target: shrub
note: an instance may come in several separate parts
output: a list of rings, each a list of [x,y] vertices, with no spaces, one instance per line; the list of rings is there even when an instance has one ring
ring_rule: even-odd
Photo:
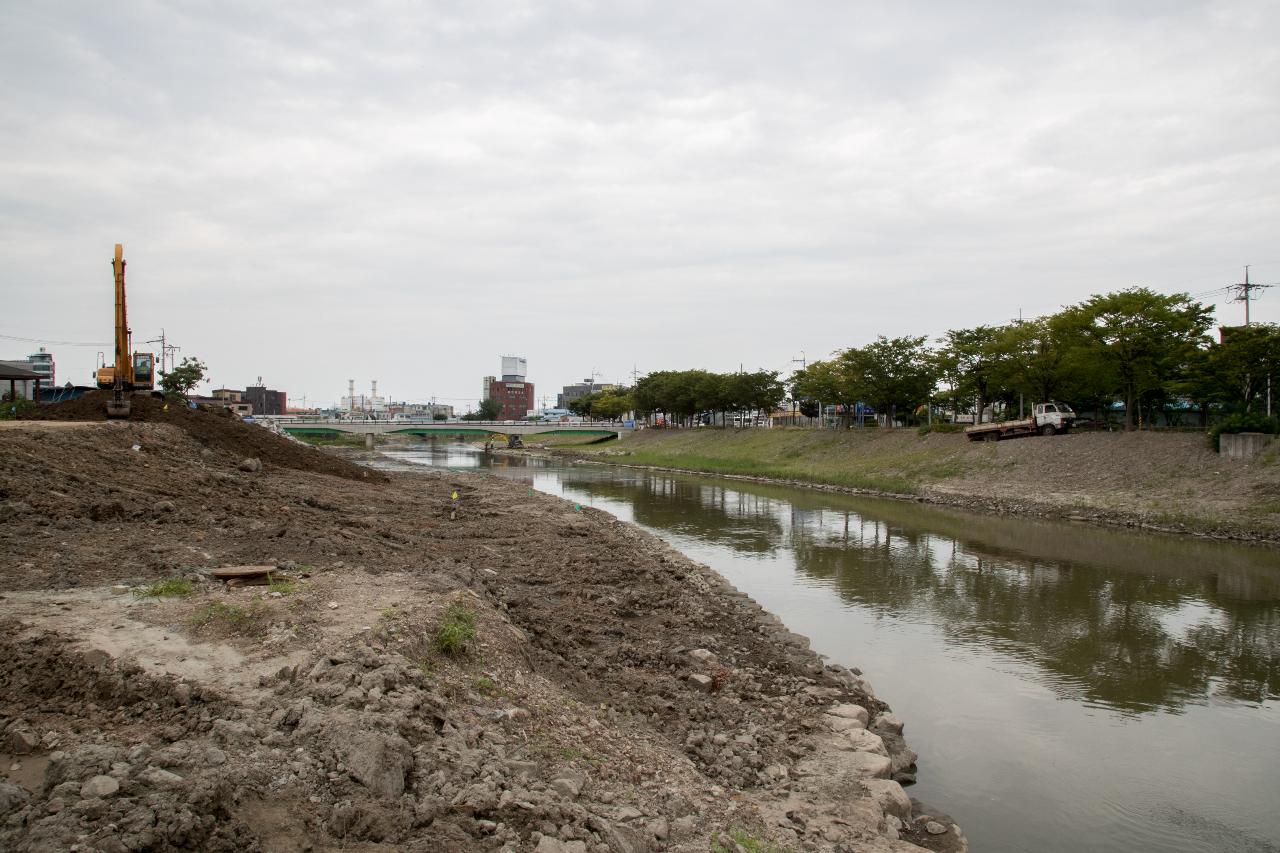
[[[466,652],[475,638],[476,634],[474,613],[461,602],[455,602],[447,608],[441,623],[434,636],[434,644],[437,650],[445,654],[454,655]]]
[[[9,400],[6,392],[5,398],[0,405],[0,420],[4,420],[17,419],[27,412],[37,409],[40,405],[33,401],[20,397],[15,400]]]
[[[1258,432],[1275,435],[1280,433],[1280,418],[1273,417],[1269,418],[1260,414],[1236,414],[1228,417],[1211,429],[1208,435],[1210,446],[1216,451],[1220,451],[1220,436],[1225,433],[1234,434],[1245,432]]]

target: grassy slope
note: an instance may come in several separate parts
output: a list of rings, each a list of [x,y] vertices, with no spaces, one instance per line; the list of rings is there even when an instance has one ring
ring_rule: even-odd
[[[583,456],[606,450],[628,454],[617,461],[633,464],[672,467],[706,472],[761,476],[904,494],[917,494],[928,484],[956,476],[981,464],[954,436],[918,436],[914,430],[883,431],[871,430],[838,432],[803,429],[756,429],[752,430],[648,430],[629,437],[620,444],[611,442],[599,448],[582,448]]]
[[[675,468],[709,473],[759,476],[906,495],[920,495],[946,503],[999,505],[1003,510],[1125,520],[1280,540],[1280,441],[1252,463],[1226,460],[1206,448],[1203,436],[1182,434],[1099,433],[1050,438],[1035,437],[993,444],[969,442],[957,434],[918,435],[913,429],[832,431],[797,429],[647,431],[599,446],[564,449],[560,453],[620,463]]]

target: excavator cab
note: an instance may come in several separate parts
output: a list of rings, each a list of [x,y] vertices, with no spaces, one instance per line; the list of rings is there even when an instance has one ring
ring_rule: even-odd
[[[155,371],[154,354],[150,353],[136,352],[133,355],[134,375],[133,386],[134,390],[150,390],[154,388],[155,382]]]

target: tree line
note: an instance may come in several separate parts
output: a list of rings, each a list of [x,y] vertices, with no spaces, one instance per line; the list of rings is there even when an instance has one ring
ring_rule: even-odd
[[[633,388],[613,388],[591,393],[570,401],[567,405],[571,412],[580,416],[613,420],[631,411],[643,416],[661,414],[676,422],[690,422],[704,414],[720,418],[730,415],[765,416],[779,405],[787,393],[784,381],[777,371],[718,373],[702,370],[657,371],[639,379]]]
[[[1210,334],[1213,310],[1183,294],[1166,295],[1137,287],[1094,297],[1048,316],[1005,324],[951,330],[930,345],[926,337],[879,338],[868,345],[839,351],[792,376],[793,398],[837,403],[849,409],[861,401],[892,417],[917,418],[922,407],[935,406],[959,415],[995,410],[1017,411],[1019,404],[1061,400],[1084,412],[1106,413],[1122,404],[1126,427],[1168,418],[1176,406],[1193,404],[1204,427],[1211,412],[1252,413],[1262,408],[1269,376],[1280,380],[1280,326],[1263,324],[1223,329],[1220,341]]]
[[[705,412],[717,415],[770,413],[789,399],[801,413],[814,418],[822,407],[834,405],[840,417],[850,424],[864,405],[894,421],[918,422],[936,411],[966,418],[976,412],[1017,412],[1020,405],[1059,399],[1081,412],[1108,414],[1119,403],[1126,427],[1154,423],[1189,403],[1197,409],[1201,426],[1207,426],[1211,413],[1250,414],[1263,411],[1270,380],[1280,381],[1280,326],[1269,324],[1222,328],[1221,337],[1212,334],[1213,310],[1184,294],[1164,295],[1139,286],[1092,298],[1047,316],[1024,321],[951,330],[931,342],[927,336],[879,337],[866,345],[839,350],[784,379],[776,370],[719,374],[703,370],[660,371],[641,378],[633,388],[603,390],[571,402],[570,409],[581,416],[614,419],[632,410],[640,417],[662,414],[670,421],[691,423]]]

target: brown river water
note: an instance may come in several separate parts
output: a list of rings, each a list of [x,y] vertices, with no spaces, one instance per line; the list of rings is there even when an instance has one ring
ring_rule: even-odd
[[[977,851],[1280,851],[1280,552],[1271,549],[989,515],[716,478],[521,458],[488,459],[467,444],[430,443],[386,454],[399,464],[483,470],[604,511],[641,526],[719,572],[837,663],[861,668],[880,696],[906,721],[908,741],[920,754],[920,783],[908,792],[952,814]]]

